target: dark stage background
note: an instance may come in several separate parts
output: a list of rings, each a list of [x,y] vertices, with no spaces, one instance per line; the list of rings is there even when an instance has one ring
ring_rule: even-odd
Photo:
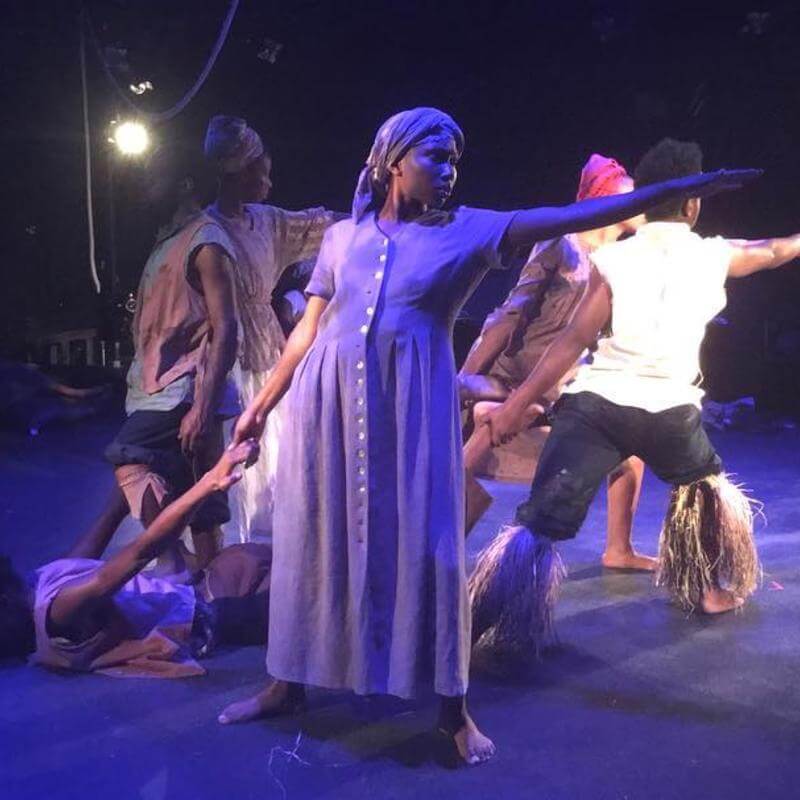
[[[617,157],[632,170],[643,150],[665,135],[698,140],[706,153],[706,167],[759,166],[767,171],[758,186],[707,202],[699,231],[748,238],[792,233],[800,227],[797,199],[800,65],[800,7],[794,2],[659,3],[627,2],[338,2],[242,0],[230,37],[206,85],[182,115],[154,129],[156,139],[201,142],[207,119],[216,112],[242,115],[262,133],[274,156],[273,203],[293,209],[318,204],[348,209],[356,176],[379,122],[395,110],[421,104],[442,106],[460,122],[468,137],[454,202],[501,208],[571,201],[583,161],[593,150]],[[90,46],[88,56],[94,163],[95,216],[104,293],[97,297],[89,279],[78,48],[78,3],[4,3],[2,93],[5,119],[0,131],[4,159],[2,291],[0,295],[0,355],[25,360],[37,335],[65,328],[108,326],[125,295],[135,289],[156,223],[135,201],[133,187],[139,166],[112,153],[106,139],[107,123],[121,108]],[[731,284],[725,325],[710,332],[705,360],[710,392],[717,400],[753,394],[763,409],[796,410],[800,365],[797,303],[800,298],[800,270],[795,266]],[[152,111],[168,107],[184,93],[202,67],[228,6],[225,0],[94,0],[86,5],[101,44],[128,51],[118,77],[124,85],[149,78],[156,90],[136,100]],[[464,312],[475,322],[502,297],[509,277],[491,276]],[[257,55],[281,45],[274,62]],[[461,339],[475,328],[464,323]]]

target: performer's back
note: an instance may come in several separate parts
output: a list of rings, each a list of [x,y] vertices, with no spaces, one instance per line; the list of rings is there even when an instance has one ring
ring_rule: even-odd
[[[688,224],[677,222],[649,222],[629,239],[603,246],[590,257],[612,293],[612,333],[600,341],[592,362],[581,367],[575,380],[565,391],[571,392],[592,391],[619,405],[638,407],[653,412],[688,403],[699,405],[703,392],[695,383],[699,373],[699,352],[707,323],[726,305],[724,286],[731,258],[731,246],[722,238],[704,238],[692,232]]]

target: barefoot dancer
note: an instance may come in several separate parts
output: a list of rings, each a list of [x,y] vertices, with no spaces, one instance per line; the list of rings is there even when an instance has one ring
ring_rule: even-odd
[[[245,644],[263,641],[270,559],[269,548],[262,545],[240,545],[225,549],[208,566],[198,587],[179,585],[141,573],[142,567],[177,540],[195,509],[216,492],[224,492],[241,477],[236,467],[257,455],[257,445],[251,440],[223,453],[218,463],[185,493],[165,508],[140,536],[106,561],[100,559],[113,531],[113,525],[100,524],[83,537],[65,557],[38,568],[30,585],[13,571],[7,559],[0,560],[0,657],[25,656],[34,650],[33,663],[65,670],[98,672],[118,677],[191,677],[206,672],[192,657],[214,640]],[[107,535],[99,535],[100,526]]]
[[[338,216],[322,207],[292,212],[264,203],[271,189],[272,160],[259,135],[240,118],[217,115],[210,120],[205,141],[205,154],[217,170],[219,185],[216,202],[206,211],[224,228],[234,246],[237,306],[242,328],[238,380],[243,406],[248,406],[261,389],[285,346],[285,338],[272,304],[273,291],[282,275],[291,265],[317,255],[326,230]],[[231,499],[242,542],[256,535],[271,535],[274,484],[281,416],[280,408],[270,416],[258,463],[246,472],[240,485],[233,490]]]
[[[219,717],[223,724],[296,708],[303,700],[304,684],[407,697],[430,685],[441,697],[441,728],[450,735],[467,763],[483,762],[495,752],[492,742],[481,734],[465,708],[471,637],[464,557],[462,448],[451,331],[458,309],[489,267],[499,265],[505,248],[531,247],[534,241],[624,220],[665,199],[718,188],[732,180],[726,176],[699,176],[631,193],[567,206],[505,213],[461,207],[452,211],[440,210],[453,188],[464,137],[452,118],[437,109],[420,108],[396,114],[381,126],[357,186],[352,217],[328,230],[309,287],[310,303],[265,388],[237,422],[236,437],[261,436],[267,415],[292,384],[279,461],[267,669],[275,681],[252,699],[227,708]]]
[[[478,420],[524,381],[548,347],[568,323],[587,286],[591,269],[589,254],[602,245],[615,241],[624,233],[634,231],[642,221],[640,217],[619,224],[577,234],[571,234],[535,245],[517,283],[501,306],[488,317],[459,374],[460,400],[479,404],[475,407],[476,427],[464,450],[467,501],[466,528],[468,533],[491,502],[491,498],[473,477],[491,452],[491,443]],[[633,519],[641,487],[644,466],[638,458],[633,457],[623,462],[608,479],[608,519],[606,549],[601,559],[604,567],[655,570],[657,559],[636,553],[631,540]],[[577,201],[632,191],[635,185],[624,168],[614,160],[594,154],[582,170]],[[545,399],[550,402],[556,399],[566,379],[575,373],[572,369]]]
[[[537,647],[552,623],[553,579],[559,568],[552,541],[574,537],[603,478],[631,453],[640,456],[660,478],[674,487],[661,538],[659,582],[667,586],[682,607],[714,613],[737,608],[755,588],[759,569],[752,534],[752,518],[747,500],[724,476],[720,460],[701,426],[698,354],[707,323],[725,306],[725,280],[780,266],[800,254],[800,237],[744,243],[701,237],[691,231],[700,211],[700,199],[667,202],[646,213],[647,222],[632,238],[595,251],[589,287],[572,320],[521,387],[487,417],[493,443],[505,442],[522,428],[528,406],[554,385],[583,349],[592,344],[613,310],[613,333],[600,341],[592,364],[583,366],[560,400],[554,424],[533,479],[530,496],[517,510],[517,526],[502,533],[480,558],[471,585],[477,634],[488,633],[488,641]],[[634,176],[638,187],[696,172],[702,164],[699,146],[666,139],[644,155]],[[529,571],[503,570],[502,586],[497,577],[512,555],[517,565],[527,559]]]

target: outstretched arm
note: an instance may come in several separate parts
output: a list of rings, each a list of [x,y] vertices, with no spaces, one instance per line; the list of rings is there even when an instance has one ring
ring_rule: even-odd
[[[574,364],[584,350],[594,342],[611,314],[611,297],[609,288],[594,267],[586,291],[567,326],[546,350],[534,369],[526,379],[499,408],[489,413],[484,423],[490,426],[493,446],[509,440],[521,431],[529,417],[532,404],[538,403],[548,390],[554,386]]]
[[[107,600],[151,560],[160,554],[169,543],[182,533],[192,513],[199,503],[215,491],[225,491],[242,477],[235,469],[239,464],[251,462],[257,454],[258,446],[254,441],[247,441],[225,451],[217,464],[186,492],[165,508],[139,537],[113,556],[96,571],[83,579],[69,584],[57,594],[50,607],[49,617],[55,628],[68,628],[76,623],[82,614],[91,611],[92,607]]]
[[[237,443],[250,438],[259,440],[263,434],[267,416],[289,388],[295,369],[313,343],[317,333],[320,318],[329,301],[317,296],[312,296],[300,321],[292,331],[279,361],[262,389],[238,419],[233,434],[233,442]]]
[[[716,172],[699,174],[647,186],[629,193],[588,200],[561,207],[542,207],[519,211],[510,224],[506,236],[506,244],[511,248],[530,246],[535,242],[563,235],[567,233],[605,227],[636,216],[666,201],[678,198],[705,197],[724,191],[739,188],[762,174],[760,170],[721,170]]]
[[[788,237],[759,240],[728,240],[734,250],[727,276],[733,278],[743,277],[764,270],[773,269],[784,265],[800,256],[800,233]]]

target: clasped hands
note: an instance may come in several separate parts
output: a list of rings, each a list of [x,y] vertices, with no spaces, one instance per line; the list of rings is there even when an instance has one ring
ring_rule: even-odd
[[[489,431],[492,446],[495,447],[510,441],[539,417],[545,413],[545,408],[537,403],[526,403],[521,401],[513,395],[501,404],[485,412],[476,421],[479,426],[486,426]]]

